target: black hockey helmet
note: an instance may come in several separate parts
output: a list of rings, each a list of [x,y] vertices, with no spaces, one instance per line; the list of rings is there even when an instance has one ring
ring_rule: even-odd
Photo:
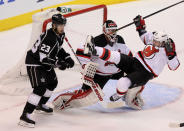
[[[66,24],[67,20],[66,19],[63,15],[59,14],[54,14],[52,17],[52,23],[55,24]]]
[[[116,36],[117,36],[116,32],[117,28],[117,24],[113,21],[112,20],[108,20],[104,22],[103,27],[103,33],[107,36],[111,43],[112,41],[112,43],[116,42]]]

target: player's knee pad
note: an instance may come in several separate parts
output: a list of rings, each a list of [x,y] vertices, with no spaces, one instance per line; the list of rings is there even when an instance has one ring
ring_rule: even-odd
[[[126,77],[123,77],[119,79],[117,83],[117,89],[118,91],[123,93],[126,92],[131,85],[131,83],[130,79]]]
[[[42,96],[44,95],[46,91],[46,87],[44,86],[38,86],[40,87],[36,87],[33,89],[33,93],[37,95]]]

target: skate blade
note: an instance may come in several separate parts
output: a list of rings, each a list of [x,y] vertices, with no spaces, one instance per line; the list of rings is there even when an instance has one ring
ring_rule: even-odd
[[[34,113],[37,114],[52,115],[53,115],[53,112],[50,112],[50,113],[39,110],[35,110]]]
[[[31,128],[34,128],[35,126],[35,124],[31,124],[24,121],[20,120],[18,124],[20,126]]]

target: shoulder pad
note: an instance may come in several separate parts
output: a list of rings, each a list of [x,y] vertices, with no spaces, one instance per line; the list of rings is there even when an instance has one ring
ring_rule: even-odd
[[[119,35],[117,35],[117,43],[124,44],[125,44],[125,42],[123,38]]]
[[[96,36],[94,39],[95,46],[104,47],[108,44],[104,34],[99,34],[101,35]]]

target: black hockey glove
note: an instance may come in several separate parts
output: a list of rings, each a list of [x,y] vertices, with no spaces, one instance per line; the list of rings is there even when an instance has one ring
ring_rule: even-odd
[[[73,67],[75,63],[73,59],[69,56],[67,57],[66,57],[65,61],[67,64],[67,68],[72,68]]]
[[[168,41],[168,42],[165,43],[165,45],[166,55],[167,55],[169,60],[172,60],[176,55],[175,45],[174,41],[170,38]]]
[[[68,65],[65,61],[61,60],[57,60],[55,64],[55,66],[61,70],[65,70],[68,66]]]
[[[144,19],[143,20],[142,16],[138,15],[139,16],[136,16],[133,20],[136,27],[137,32],[138,31],[141,30],[145,30],[146,27]]]

